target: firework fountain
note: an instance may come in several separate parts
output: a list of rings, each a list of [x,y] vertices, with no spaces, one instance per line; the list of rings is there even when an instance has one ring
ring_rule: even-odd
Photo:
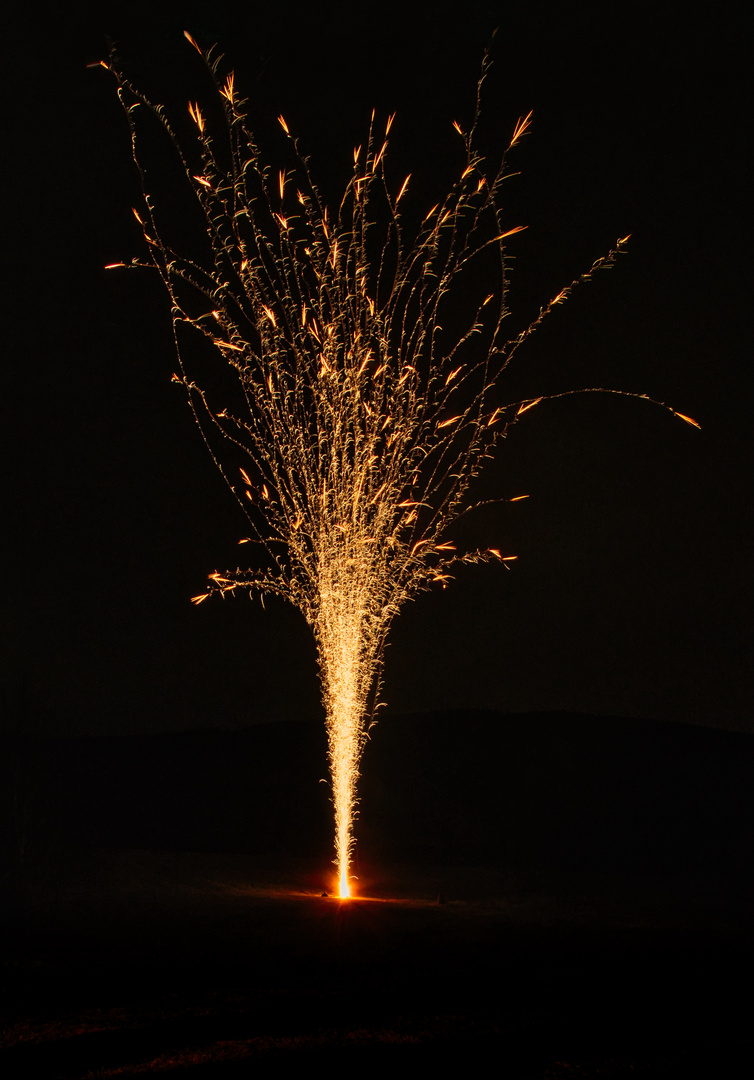
[[[133,156],[142,181],[143,204],[135,211],[150,257],[128,265],[156,268],[170,297],[181,384],[213,459],[248,519],[253,567],[213,573],[194,603],[244,590],[281,596],[301,610],[316,639],[327,730],[340,896],[349,896],[359,764],[378,699],[386,635],[402,605],[435,583],[445,586],[456,564],[514,559],[498,548],[459,551],[451,527],[475,506],[469,489],[501,436],[541,398],[505,403],[500,379],[516,350],[578,282],[611,265],[624,240],[545,306],[534,322],[513,339],[506,340],[506,240],[522,228],[504,225],[500,200],[508,153],[529,130],[531,115],[518,120],[503,158],[491,169],[475,148],[480,91],[490,63],[484,56],[474,120],[468,132],[453,123],[464,154],[455,184],[409,236],[400,211],[411,178],[392,189],[384,172],[392,117],[380,123],[373,113],[367,137],[353,152],[353,173],[337,212],[330,216],[284,117],[280,117],[285,165],[273,170],[260,155],[231,74],[223,75],[220,56],[202,50],[186,35],[204,59],[213,87],[216,124],[199,103],[188,104],[195,135],[188,142],[177,137],[163,109],[154,105],[130,82],[114,55],[103,66],[113,72],[131,131]],[[187,257],[171,239],[145,181],[140,126],[145,113],[157,118],[172,145],[184,184],[202,215],[204,255]],[[196,335],[208,344],[221,380],[214,390],[193,380],[186,357],[197,354]]]

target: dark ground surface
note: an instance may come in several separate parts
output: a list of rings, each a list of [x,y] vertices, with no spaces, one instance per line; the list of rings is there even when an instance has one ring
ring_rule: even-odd
[[[251,1063],[276,1076],[307,1066],[487,1068],[513,1080],[607,1077],[737,1077],[749,1074],[754,1054],[752,1012],[754,840],[752,787],[754,739],[735,733],[595,716],[453,714],[381,721],[365,753],[358,827],[357,898],[346,903],[320,894],[331,887],[331,810],[321,777],[326,753],[321,725],[277,724],[236,733],[204,731],[171,736],[54,740],[18,736],[5,741],[0,758],[1,824],[0,1075],[85,1078],[139,1075],[246,1076]]]
[[[16,879],[16,907],[5,915],[6,945],[2,974],[2,1068],[4,1076],[97,1077],[164,1074],[207,1076],[246,1075],[251,1061],[283,1073],[305,1064],[472,1066],[493,1065],[498,1075],[512,1078],[737,1076],[746,1074],[752,1058],[750,975],[754,953],[747,900],[734,887],[658,879],[628,882],[608,877],[525,875],[468,868],[394,868],[360,885],[371,896],[344,902],[321,896],[322,870],[224,855],[70,851],[58,862],[56,882],[49,868]]]

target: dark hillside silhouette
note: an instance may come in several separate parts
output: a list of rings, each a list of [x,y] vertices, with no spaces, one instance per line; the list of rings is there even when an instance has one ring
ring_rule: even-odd
[[[367,862],[536,868],[559,872],[751,878],[754,822],[751,792],[754,740],[743,734],[662,723],[556,713],[509,715],[480,712],[456,712],[412,717],[386,716],[374,730],[364,777],[363,796],[371,811],[357,826]],[[317,721],[263,725],[238,732],[200,731],[144,736],[56,739],[28,738],[3,749],[4,846],[12,848],[15,784],[24,784],[26,845],[217,852],[314,857],[329,865],[329,788],[321,781],[324,737]]]

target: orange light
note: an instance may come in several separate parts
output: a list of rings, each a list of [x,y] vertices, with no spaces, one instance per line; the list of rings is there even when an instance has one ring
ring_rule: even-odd
[[[197,103],[189,103],[188,106],[189,113],[199,129],[200,133],[204,133],[204,119]]]
[[[674,410],[674,414],[687,423],[701,430],[701,425],[697,421],[692,418]]]
[[[543,399],[542,397],[538,397],[538,398],[525,402],[520,405],[516,415],[518,416],[522,414],[542,401]]]
[[[526,134],[531,124],[531,120],[533,115],[533,110],[531,110],[525,118],[519,118],[516,124],[509,148],[515,145],[522,136]]]
[[[405,193],[407,189],[409,182],[411,173],[409,174],[404,181],[396,200],[396,205],[400,200]]]
[[[303,612],[317,642],[335,822],[335,865],[327,875],[329,893],[350,900],[359,768],[380,685],[385,635],[400,607],[433,580],[445,586],[455,563],[499,562],[508,570],[517,557],[494,547],[457,553],[449,529],[467,510],[464,490],[509,425],[545,398],[525,399],[494,407],[500,376],[514,352],[553,307],[568,299],[572,285],[565,286],[519,336],[504,344],[505,241],[527,227],[500,225],[499,173],[486,177],[473,134],[452,121],[467,150],[461,177],[428,213],[414,238],[401,239],[397,209],[410,187],[411,173],[395,189],[383,176],[393,112],[379,137],[372,119],[367,142],[353,147],[353,174],[337,213],[329,217],[292,139],[293,163],[288,169],[265,166],[245,136],[226,148],[232,172],[221,182],[215,179],[209,121],[196,101],[188,101],[188,116],[210,164],[196,176],[183,166],[213,244],[218,237],[223,263],[194,265],[145,229],[152,227],[152,206],[133,211],[170,295],[179,361],[183,365],[181,323],[204,333],[240,384],[239,403],[250,415],[214,411],[214,397],[181,373],[172,378],[185,386],[204,436],[202,406],[221,434],[258,465],[255,475],[214,458],[238,495],[247,497],[254,536],[237,542],[258,544],[271,555],[255,570],[211,573],[205,591],[190,598],[194,605],[241,588],[284,597]],[[494,292],[474,299],[473,322],[444,331],[438,319],[454,289],[465,306],[465,265],[488,247],[501,260],[488,285]],[[227,122],[243,124],[232,72],[216,87]],[[181,279],[219,309],[192,316],[194,300],[183,304]],[[509,144],[514,147],[531,128],[532,112],[518,118]],[[114,68],[127,113],[132,98],[146,102]],[[470,336],[483,331],[480,354],[463,365]],[[284,216],[287,183],[304,211]],[[254,189],[261,181],[266,209],[256,213]],[[577,282],[612,262],[613,250]],[[362,903],[367,885],[355,878],[354,893]],[[282,113],[276,120],[290,140],[290,129]],[[388,208],[387,231],[377,201]],[[700,427],[691,417],[676,413],[684,422]],[[202,52],[188,32],[185,39]]]
[[[232,71],[228,76],[224,88],[219,92],[228,100],[229,104],[233,102],[234,88],[234,74]]]

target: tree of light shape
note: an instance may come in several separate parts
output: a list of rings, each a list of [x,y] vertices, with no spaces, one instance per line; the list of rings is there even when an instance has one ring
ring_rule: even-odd
[[[335,218],[329,216],[283,117],[279,117],[292,165],[274,172],[263,162],[247,126],[232,74],[220,82],[218,58],[203,54],[224,114],[224,143],[216,146],[199,104],[188,105],[196,133],[189,148],[176,136],[162,108],[154,105],[130,83],[113,55],[109,62],[131,130],[132,153],[142,181],[143,205],[136,213],[151,259],[129,265],[156,268],[170,296],[181,383],[215,462],[246,515],[259,556],[257,568],[214,573],[194,602],[244,589],[281,596],[301,610],[316,639],[327,728],[340,896],[348,896],[359,764],[379,691],[385,640],[392,621],[404,603],[434,583],[447,584],[453,564],[508,560],[498,548],[458,552],[449,529],[475,505],[468,490],[500,437],[542,397],[505,403],[500,396],[501,377],[517,349],[578,282],[613,262],[624,241],[561,292],[514,339],[504,339],[506,280],[505,239],[521,230],[501,221],[500,193],[505,174],[505,153],[491,175],[474,147],[480,92],[490,61],[485,56],[470,133],[453,124],[465,144],[457,182],[407,242],[398,204],[408,191],[408,177],[394,197],[384,171],[390,119],[380,136],[373,115],[366,144],[354,150],[354,172]],[[145,181],[136,129],[140,111],[155,116],[173,144],[180,177],[204,216],[206,254],[189,259],[167,235]],[[209,342],[221,369],[235,377],[236,402],[219,401],[187,373],[185,328]],[[508,150],[528,131],[529,116],[516,124]],[[482,291],[470,310],[463,297],[480,286]],[[446,316],[461,329],[442,331]],[[481,272],[469,280],[468,267],[481,264]]]

